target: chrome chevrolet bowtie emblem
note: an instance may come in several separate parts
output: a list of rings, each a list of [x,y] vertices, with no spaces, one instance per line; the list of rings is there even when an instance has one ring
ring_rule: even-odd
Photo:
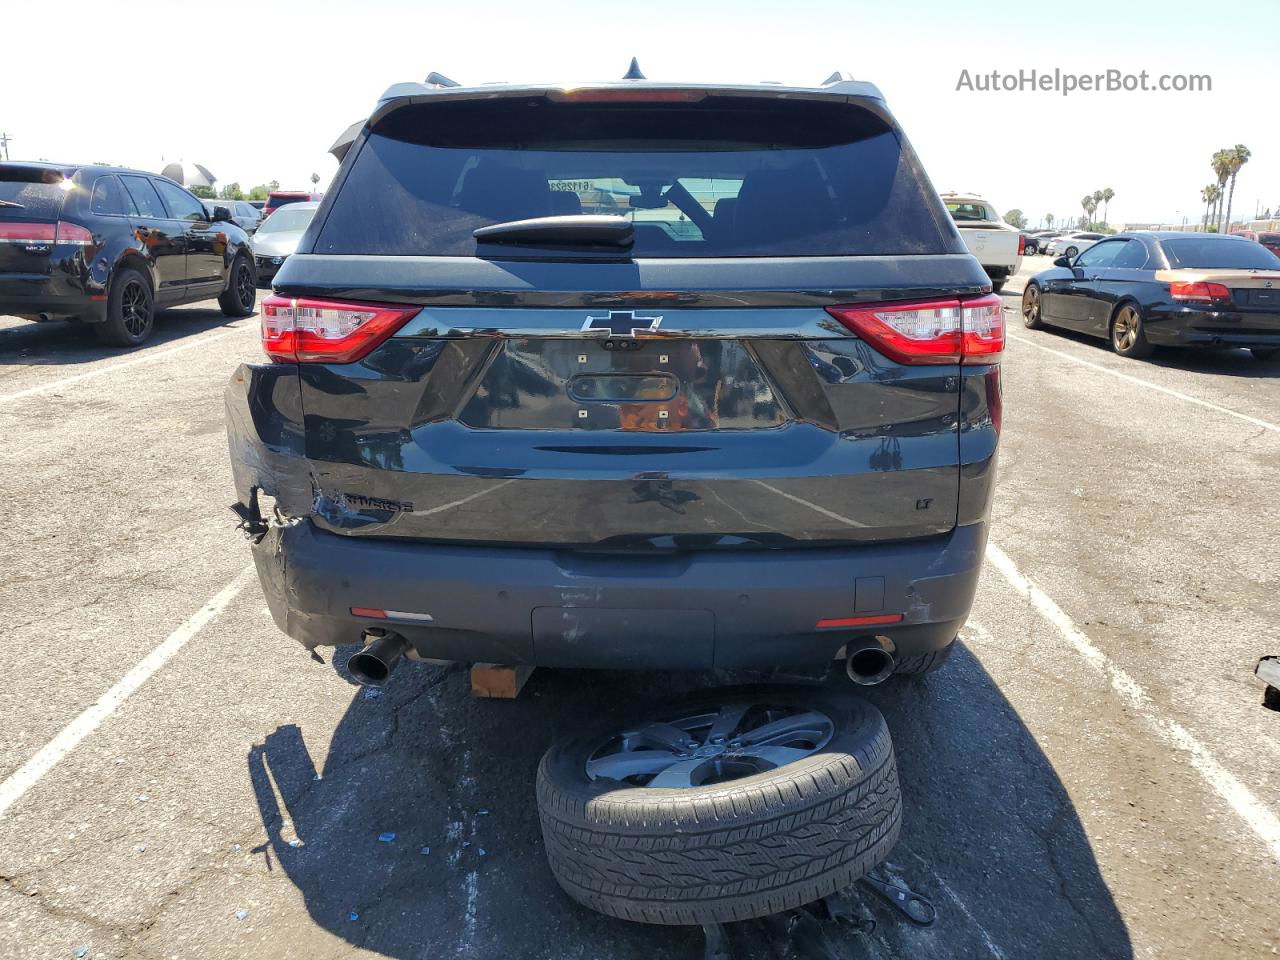
[[[583,333],[605,334],[611,337],[624,336],[635,337],[641,334],[656,332],[662,320],[662,316],[637,316],[634,311],[610,311],[607,316],[588,316],[581,327]]]

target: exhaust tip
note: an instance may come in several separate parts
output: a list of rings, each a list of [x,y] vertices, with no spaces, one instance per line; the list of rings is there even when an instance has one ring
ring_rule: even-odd
[[[380,686],[385,684],[408,647],[408,642],[397,634],[386,633],[378,636],[368,632],[364,635],[372,640],[364,649],[352,656],[347,665],[348,671],[361,685]]]
[[[894,661],[892,655],[878,645],[870,645],[851,651],[848,655],[846,662],[846,672],[850,679],[859,685],[872,686],[883,682],[893,673]]]

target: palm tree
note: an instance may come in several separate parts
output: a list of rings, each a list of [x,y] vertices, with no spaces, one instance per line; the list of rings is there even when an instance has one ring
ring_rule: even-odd
[[[1231,159],[1228,150],[1218,150],[1213,155],[1211,161],[1211,167],[1217,176],[1217,185],[1219,193],[1218,201],[1213,220],[1215,228],[1219,229],[1222,209],[1222,197],[1230,172]]]
[[[1045,216],[1045,221],[1048,228],[1051,229],[1054,221],[1054,215],[1051,213],[1047,213]]]
[[[1085,195],[1081,201],[1082,208],[1084,209],[1085,213],[1081,220],[1081,230],[1087,229],[1088,219],[1092,214],[1094,201],[1092,195]]]
[[[1248,162],[1251,156],[1251,151],[1244,144],[1237,144],[1227,152],[1229,156],[1230,187],[1227,202],[1225,231],[1230,231],[1230,220],[1236,177],[1243,165]]]
[[[1101,194],[1102,200],[1104,204],[1104,211],[1103,220],[1104,226],[1107,222],[1107,206],[1109,206],[1109,202],[1115,195],[1114,190],[1109,187],[1102,189]]]
[[[1103,201],[1103,193],[1101,190],[1097,190],[1092,194],[1093,204],[1093,210],[1095,214],[1098,209],[1101,205]],[[1097,226],[1096,222],[1093,226]]]
[[[1202,221],[1202,230],[1207,231],[1211,214],[1215,203],[1219,196],[1219,190],[1216,184],[1210,184],[1202,188],[1201,193],[1202,200],[1205,204],[1205,211]]]

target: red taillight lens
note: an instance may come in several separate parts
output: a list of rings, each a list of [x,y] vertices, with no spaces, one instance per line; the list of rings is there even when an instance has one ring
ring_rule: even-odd
[[[1026,244],[1026,236],[1020,234],[1018,241],[1018,248],[1017,252],[1018,256],[1024,256]]]
[[[262,340],[265,352],[274,360],[292,362],[349,363],[361,359],[389,337],[422,308],[377,304],[300,299],[270,296],[261,303]]]
[[[34,223],[8,222],[0,223],[0,242],[19,244],[48,245],[60,244],[67,245],[89,246],[93,244],[92,232],[82,226],[64,221],[58,221],[54,223]]]
[[[93,244],[93,237],[90,231],[82,226],[62,221],[58,221],[56,225],[56,244],[88,246]]]
[[[827,311],[852,331],[890,358],[904,364],[994,363],[999,361],[1005,338],[1002,305],[999,297],[995,294],[968,301],[951,300],[921,303],[858,305],[828,307]]]
[[[51,245],[57,240],[57,225],[49,223],[0,222],[0,242],[16,244]]]
[[[1230,300],[1230,290],[1222,284],[1209,282],[1172,282],[1170,286],[1171,298],[1175,300],[1194,302],[1211,302],[1217,300]]]
[[[1003,351],[1005,342],[1005,332],[1002,301],[998,295],[993,294],[979,299],[962,303],[963,349],[962,363],[989,363],[998,362]]]

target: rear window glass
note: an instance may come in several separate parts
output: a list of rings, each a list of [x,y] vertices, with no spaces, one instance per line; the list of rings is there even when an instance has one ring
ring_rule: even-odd
[[[986,221],[994,219],[985,205],[968,202],[960,202],[948,201],[945,206],[951,215],[957,222],[972,221]]]
[[[32,182],[23,174],[0,172],[0,214],[7,218],[57,220],[68,190],[59,184],[66,183],[69,187],[72,181],[60,181],[56,183]]]
[[[309,201],[309,195],[286,196],[272,195],[266,204],[274,209],[289,204]]]
[[[91,201],[91,210],[93,214],[108,215],[124,215],[136,212],[131,200],[125,192],[120,182],[115,176],[107,175],[98,178],[94,185]]]
[[[867,255],[958,252],[952,227],[909,150],[885,121],[868,111],[843,105],[713,98],[702,104],[567,104],[532,98],[483,103],[447,103],[402,109],[388,116],[360,149],[317,238],[315,252],[345,254],[474,256],[479,251],[472,233],[477,227],[526,218],[583,213],[622,216],[635,223],[634,257]]]
[[[264,220],[257,231],[262,234],[278,232],[304,231],[313,219],[316,212],[316,208],[290,209],[286,208],[274,212]]]
[[[1161,245],[1172,268],[1210,268],[1274,269],[1280,268],[1280,258],[1259,243],[1222,237],[1190,237],[1163,240]]]
[[[122,178],[136,208],[141,216],[154,219],[167,219],[168,215],[150,180],[144,177],[125,174]]]

